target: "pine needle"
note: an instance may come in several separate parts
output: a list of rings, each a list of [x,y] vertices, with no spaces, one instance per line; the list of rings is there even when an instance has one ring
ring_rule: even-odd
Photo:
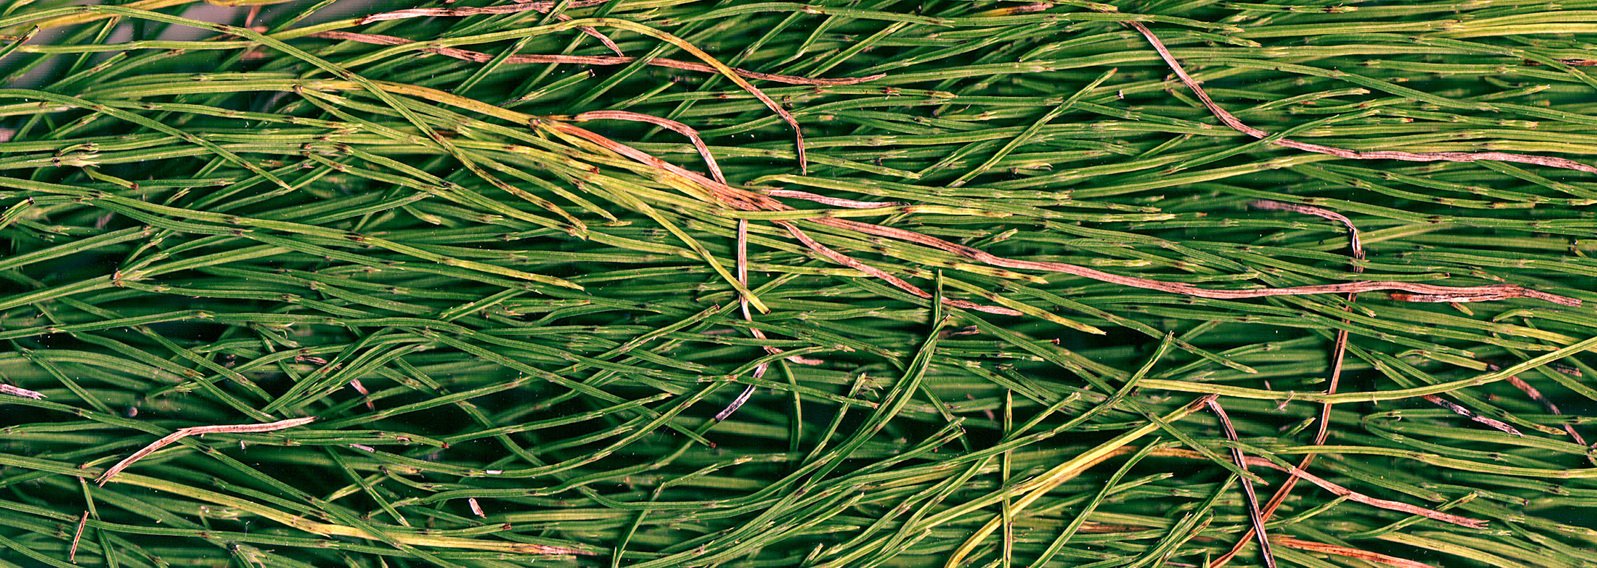
[[[1582,430],[1593,422],[1597,197],[1590,17],[1553,3],[1432,0],[1396,3],[917,0],[842,1],[426,0],[389,5],[329,0],[0,0],[0,432],[0,560],[29,565],[454,566],[857,566],[1586,565],[1597,533],[1574,515],[1597,500],[1597,468]]]

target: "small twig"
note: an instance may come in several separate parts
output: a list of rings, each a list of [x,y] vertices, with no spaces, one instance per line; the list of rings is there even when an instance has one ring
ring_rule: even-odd
[[[1449,401],[1435,395],[1426,395],[1422,397],[1427,401],[1447,409],[1459,415],[1493,428],[1515,436],[1524,437],[1522,433],[1512,426],[1506,423],[1480,415],[1459,404]]]
[[[1268,141],[1274,145],[1349,159],[1431,162],[1441,161],[1454,162],[1497,161],[1528,164],[1593,173],[1597,173],[1597,167],[1564,158],[1499,152],[1414,152],[1383,150],[1361,151],[1303,142],[1282,137]],[[1132,27],[1144,36],[1181,81],[1197,96],[1204,106],[1222,122],[1234,130],[1259,139],[1269,139],[1270,134],[1246,124],[1213,101],[1204,89],[1185,70],[1159,39],[1142,22],[1126,21],[1125,25]]]
[[[645,123],[665,128],[688,138],[704,161],[713,179],[722,184],[727,184],[725,177],[709,148],[696,129],[678,121],[635,112],[618,110],[602,110],[581,113],[570,117],[554,116],[546,117],[552,120],[568,120],[576,122],[585,122],[595,120],[619,120]]]
[[[613,56],[594,56],[527,54],[509,55],[503,62],[511,64],[568,64],[602,66],[629,65],[640,58],[621,55]],[[812,78],[759,72],[738,68],[733,68],[738,75],[751,79],[765,80],[777,83],[808,86],[837,86],[857,84],[883,78],[885,73],[855,78]],[[314,33],[311,37],[343,40],[378,45],[407,45],[417,42],[394,36],[336,31]],[[424,51],[452,58],[486,64],[496,58],[493,54],[456,48],[427,46]],[[688,71],[708,73],[718,73],[714,67],[700,63],[664,58],[652,58],[644,62],[649,65]]]
[[[176,442],[188,436],[182,429],[155,441],[109,468],[95,480],[98,485],[102,486],[118,473],[140,459],[166,446]]]
[[[748,285],[747,268],[747,219],[739,219],[737,226],[736,275],[739,281],[746,289]],[[746,322],[753,322],[747,298],[740,294],[739,299],[741,313]],[[818,365],[821,361],[794,355],[785,358],[788,362],[803,365]],[[762,378],[769,368],[769,363],[760,363],[752,373],[754,379]],[[754,387],[750,384],[734,404],[733,410],[752,393]],[[756,338],[763,341],[768,339],[762,330],[750,326],[750,333]],[[766,345],[762,347],[768,354],[775,355],[782,353],[782,349]]]
[[[748,285],[747,268],[747,219],[739,219],[737,223],[736,246],[736,277],[746,290]],[[750,384],[726,407],[714,416],[714,422],[723,422],[744,405],[754,392],[755,386]],[[738,298],[741,315],[745,321],[752,323],[753,319],[749,306],[748,296],[740,293]],[[769,363],[761,362],[751,374],[754,379],[762,378],[769,368]],[[750,326],[752,335],[763,342],[767,339],[762,330]],[[727,183],[720,175],[718,168],[711,166],[712,173],[720,183]],[[769,346],[763,346],[767,353],[774,354],[781,351]],[[708,149],[700,150],[708,156]]]
[[[263,6],[257,3],[249,8],[244,19],[244,27],[249,28],[253,27],[256,19],[258,17]]]
[[[1402,568],[1435,568],[1429,564],[1364,550],[1310,541],[1284,536],[1271,537],[1277,543],[1289,548],[1339,556],[1380,564]]]
[[[1346,228],[1348,233],[1350,254],[1356,260],[1364,260],[1365,256],[1358,230],[1349,218],[1337,212],[1313,206],[1267,200],[1258,200],[1248,203],[1251,207],[1262,210],[1269,210],[1286,211],[1314,216],[1338,222]],[[1362,272],[1362,266],[1354,262],[1353,267],[1354,272]]]
[[[0,384],[0,393],[36,400],[46,398],[43,394],[35,391],[6,384]]]
[[[714,422],[723,422],[744,405],[752,395],[755,389],[754,385],[748,385],[744,390],[734,401],[721,411],[714,416]],[[763,363],[760,368],[767,367]]]
[[[1544,397],[1540,391],[1516,376],[1509,376],[1507,381],[1534,401],[1539,403],[1550,413],[1554,415],[1562,415],[1560,409],[1550,400]],[[1575,442],[1583,446],[1588,445],[1582,436],[1575,430],[1571,424],[1566,423],[1562,426]],[[1493,371],[1500,370],[1500,366],[1488,363],[1488,369]],[[1554,372],[1562,370],[1554,368]],[[1574,374],[1579,375],[1578,369]]]
[[[77,525],[69,550],[69,562],[75,563],[75,556],[79,546],[89,515],[89,510],[84,510]]]
[[[103,486],[113,477],[137,461],[165,447],[190,436],[225,433],[258,433],[276,431],[308,424],[314,421],[315,417],[304,417],[269,423],[203,426],[182,428],[150,444],[107,469],[96,480],[97,485]]]
[[[1468,528],[1481,529],[1487,527],[1488,521],[1449,514],[1405,503],[1371,497],[1329,481],[1292,466],[1278,466],[1262,458],[1249,458],[1249,462],[1286,472],[1295,477],[1301,478],[1331,493],[1349,500],[1378,508],[1420,516]]]
[[[1349,218],[1337,212],[1317,207],[1266,200],[1257,200],[1248,204],[1256,209],[1287,211],[1319,217],[1340,223],[1347,231],[1349,242],[1349,254],[1352,259],[1351,268],[1355,273],[1363,273],[1362,262],[1366,257],[1357,228]],[[1344,364],[1350,333],[1346,328],[1339,328],[1336,333],[1331,354],[1331,367],[1326,391],[1327,395],[1336,394]],[[1284,502],[1298,481],[1296,477],[1289,477],[1276,491],[1261,512],[1262,519],[1267,522],[1273,514]],[[1314,446],[1326,442],[1333,403],[1327,402],[1321,405],[1314,442]],[[1247,544],[1249,535],[1245,533],[1232,548],[1213,563],[1214,568],[1221,568]],[[1316,454],[1308,454],[1301,459],[1297,467],[1306,470],[1313,462]],[[1350,293],[1345,296],[1346,304],[1344,312],[1351,311],[1358,294]]]
[[[1597,59],[1573,58],[1558,59],[1558,62],[1566,65],[1578,67],[1585,66],[1597,66]],[[1524,60],[1524,64],[1530,66],[1539,66],[1543,64],[1539,62],[1531,60]]]
[[[1290,465],[1280,465],[1261,457],[1245,457],[1249,465],[1265,467],[1286,473],[1315,485],[1328,492],[1351,501],[1382,509],[1419,516],[1468,528],[1479,529],[1487,527],[1488,521],[1455,515],[1405,503],[1376,498],[1355,491]],[[1171,448],[1154,451],[1154,455],[1200,460],[1207,460],[1197,451]]]
[[[1247,503],[1250,522],[1261,549],[1260,553],[1265,565],[1270,568],[1274,568],[1276,564],[1270,542],[1265,530],[1265,519],[1261,512],[1257,496],[1252,481],[1248,478],[1244,477],[1240,480]],[[1228,440],[1238,443],[1239,437],[1231,421],[1216,397],[1206,400],[1207,407],[1219,418],[1224,433]],[[1247,471],[1247,459],[1239,447],[1231,446],[1230,453],[1237,466],[1245,472]]]
[[[618,56],[624,56],[626,55],[616,43],[603,33],[594,28],[585,26],[578,28],[580,32],[595,38],[610,51]],[[573,20],[570,16],[563,14],[555,14],[557,20],[564,22]],[[541,12],[547,13],[547,10],[538,10]]]
[[[358,379],[353,379],[347,384],[362,396],[364,403],[368,410],[375,411],[375,406],[370,397],[370,393]]]

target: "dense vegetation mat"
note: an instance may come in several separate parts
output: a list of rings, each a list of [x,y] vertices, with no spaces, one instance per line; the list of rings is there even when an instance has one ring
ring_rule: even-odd
[[[1597,3],[1517,0],[1045,3],[957,0],[220,1],[154,0],[82,2],[10,0],[0,18],[0,566],[1024,565],[1585,566],[1597,564],[1597,461],[1584,438],[1597,414],[1596,362],[1597,202]]]

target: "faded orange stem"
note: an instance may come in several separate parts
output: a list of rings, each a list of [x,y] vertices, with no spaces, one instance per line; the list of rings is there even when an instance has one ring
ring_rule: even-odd
[[[1593,173],[1597,173],[1597,167],[1564,158],[1500,152],[1414,152],[1383,150],[1361,151],[1304,142],[1282,137],[1269,142],[1274,145],[1349,159],[1390,160],[1425,162],[1447,161],[1453,162],[1496,161],[1528,164]],[[1159,39],[1142,22],[1126,21],[1125,25],[1132,27],[1144,36],[1181,81],[1194,93],[1209,111],[1230,128],[1258,139],[1268,139],[1270,134],[1262,130],[1249,126],[1217,104],[1185,70]]]
[[[165,447],[190,436],[223,433],[260,433],[281,430],[309,424],[314,421],[315,417],[303,417],[269,423],[203,426],[182,428],[148,445],[117,463],[97,477],[96,482],[99,486],[103,486],[113,477],[137,461]]]

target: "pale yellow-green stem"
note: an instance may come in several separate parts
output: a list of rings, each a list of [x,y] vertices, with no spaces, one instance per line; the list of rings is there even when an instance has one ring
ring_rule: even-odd
[[[1157,422],[1151,422],[1143,426],[1124,433],[1069,460],[1013,488],[1012,495],[1022,495],[1010,505],[1009,514],[1012,518],[1019,515],[1025,508],[1055,488],[1094,466],[1116,455],[1120,449],[1161,428]],[[998,515],[979,529],[949,557],[946,566],[951,567],[958,566],[983,540],[994,532],[1003,524],[1004,515]],[[1214,395],[1208,395],[1162,417],[1165,423],[1175,422],[1201,409]]]
[[[243,499],[136,474],[122,474],[115,479],[118,483],[158,490],[244,511],[301,530],[319,535],[377,540],[377,536],[363,529],[341,525],[318,522]],[[569,556],[587,553],[577,549],[546,545],[437,536],[398,532],[386,534],[390,540],[405,545],[438,548],[464,549],[506,553]]]

